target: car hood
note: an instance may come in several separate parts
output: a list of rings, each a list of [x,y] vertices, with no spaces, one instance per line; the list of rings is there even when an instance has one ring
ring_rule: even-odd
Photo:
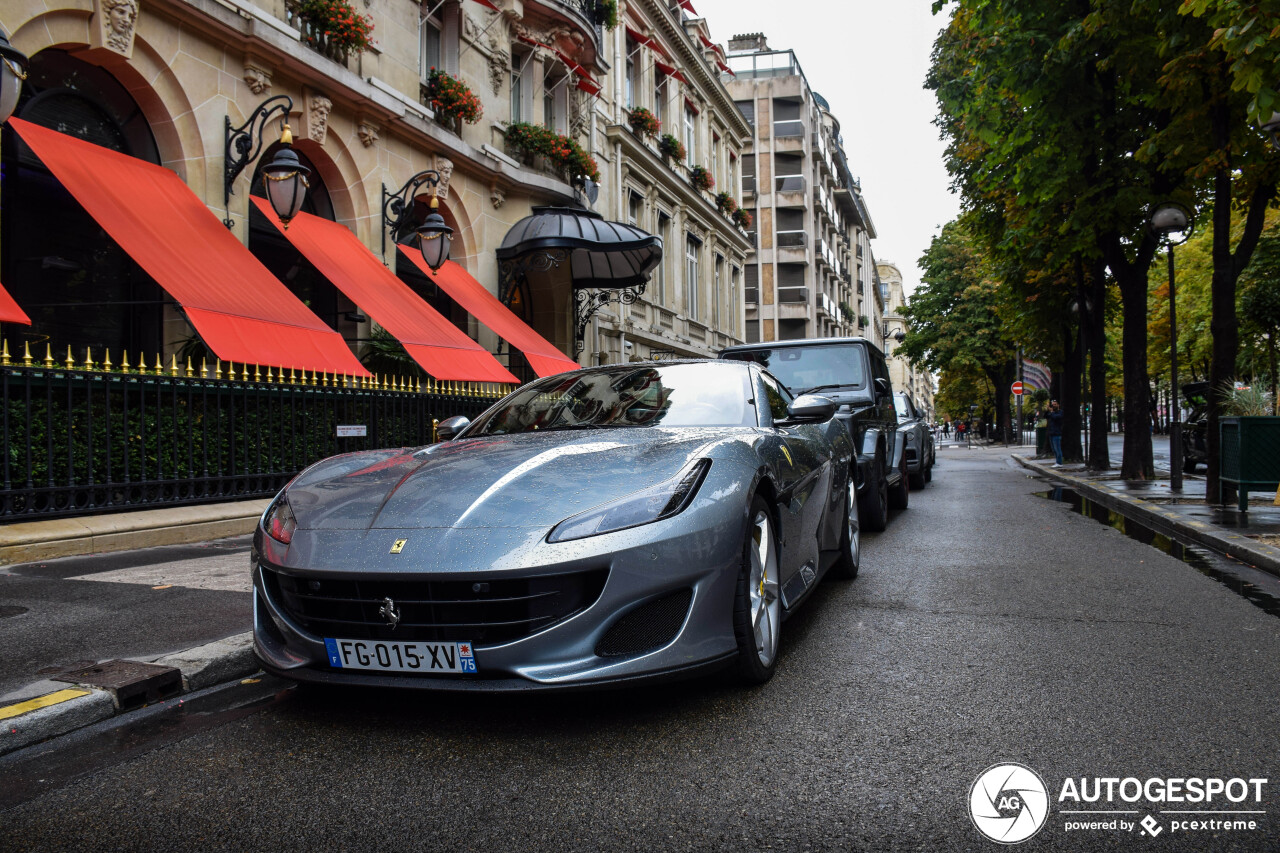
[[[458,440],[416,449],[371,451],[334,457],[307,469],[287,489],[288,498],[300,529],[547,528],[574,514],[670,478],[717,440],[704,429],[625,429],[541,432]]]

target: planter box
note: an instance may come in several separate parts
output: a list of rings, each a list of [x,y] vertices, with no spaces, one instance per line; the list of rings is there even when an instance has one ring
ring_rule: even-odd
[[[1220,436],[1220,476],[1218,500],[1222,503],[1222,485],[1228,483],[1238,486],[1238,510],[1247,512],[1248,492],[1266,490],[1274,493],[1280,486],[1280,417],[1268,416],[1222,417],[1219,422]]]

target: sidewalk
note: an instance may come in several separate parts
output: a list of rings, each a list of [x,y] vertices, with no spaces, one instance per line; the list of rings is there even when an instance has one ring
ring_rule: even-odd
[[[1181,494],[1170,490],[1169,470],[1156,467],[1156,479],[1149,481],[1127,481],[1120,478],[1118,468],[1107,471],[1090,471],[1082,464],[1069,464],[1059,468],[1052,467],[1052,457],[1036,459],[1032,447],[1011,448],[1011,456],[1023,466],[1047,478],[1059,481],[1085,497],[1138,522],[1165,536],[1211,550],[1280,576],[1280,507],[1273,505],[1271,495],[1256,492],[1251,496],[1248,512],[1241,514],[1233,505],[1219,506],[1205,504],[1205,481],[1203,476],[1185,475]]]

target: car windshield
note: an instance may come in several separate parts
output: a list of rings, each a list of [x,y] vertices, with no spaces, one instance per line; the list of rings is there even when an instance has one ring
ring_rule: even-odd
[[[857,347],[845,345],[806,345],[802,346],[749,350],[725,353],[725,359],[756,361],[782,382],[794,396],[812,390],[833,390],[858,388],[865,384],[863,361]]]
[[[896,412],[899,420],[906,420],[914,417],[907,399],[904,395],[898,394],[894,394],[894,401]]]
[[[559,375],[530,384],[479,418],[467,433],[468,437],[551,430],[630,427],[757,426],[755,410],[750,403],[749,372],[740,366],[714,363],[668,364],[645,364],[626,369],[588,370]]]

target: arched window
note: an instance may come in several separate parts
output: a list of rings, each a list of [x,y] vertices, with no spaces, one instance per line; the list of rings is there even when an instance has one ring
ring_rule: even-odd
[[[60,362],[70,346],[77,362],[84,361],[86,348],[91,348],[97,361],[108,351],[117,364],[126,350],[135,365],[140,354],[155,358],[166,345],[164,305],[173,304],[161,288],[117,245],[13,132],[4,132],[1,152],[3,180],[0,184],[0,279],[32,320],[32,326],[20,333],[35,344],[32,350],[42,356],[47,342]],[[16,113],[19,118],[154,163],[159,163],[158,149],[146,119],[126,89],[106,71],[59,50],[49,48],[33,56]],[[176,321],[178,315],[171,310],[167,317]]]

